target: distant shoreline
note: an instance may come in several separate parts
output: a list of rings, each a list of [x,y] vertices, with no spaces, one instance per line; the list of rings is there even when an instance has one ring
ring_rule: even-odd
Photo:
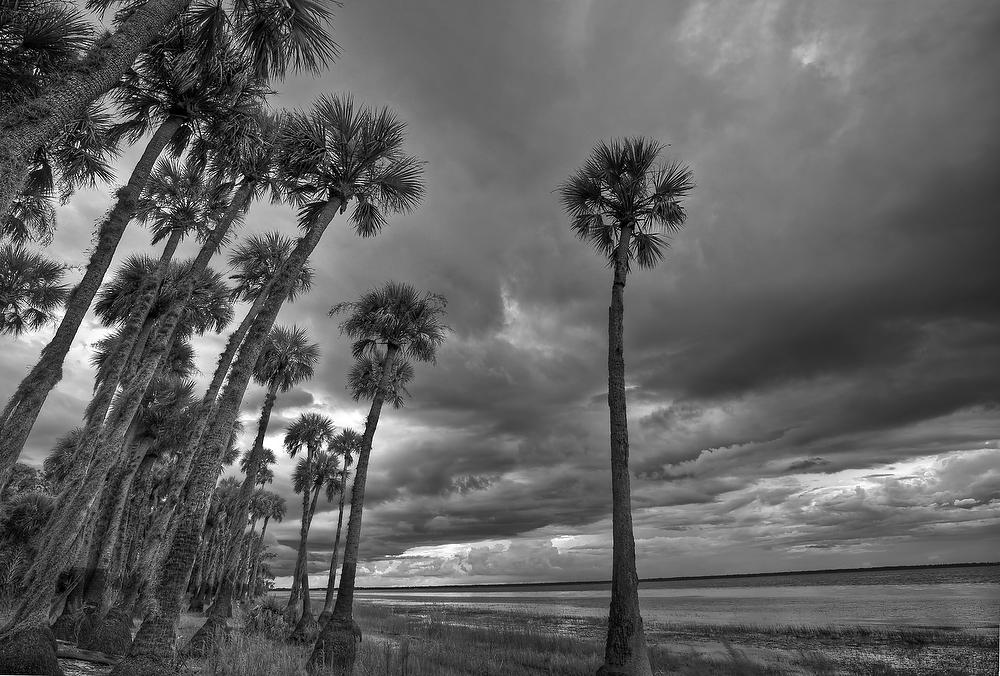
[[[919,564],[854,568],[805,570],[712,575],[646,578],[640,579],[640,584],[679,581],[710,580],[817,574],[905,570],[914,570],[995,566],[1000,566],[1000,562],[967,562],[963,563]],[[365,587],[358,587],[356,591],[411,591],[432,590],[436,591],[457,590],[510,589],[524,589],[547,588],[562,586],[570,586],[574,587],[610,585],[610,581],[559,581],[555,582],[491,583],[451,585],[385,586]],[[290,591],[290,588],[273,588],[271,592]],[[310,588],[312,592],[325,591],[325,587]]]

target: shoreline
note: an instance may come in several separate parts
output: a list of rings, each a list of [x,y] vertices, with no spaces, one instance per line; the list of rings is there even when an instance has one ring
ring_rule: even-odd
[[[825,569],[690,576],[643,578],[639,580],[639,585],[655,583],[687,582],[721,580],[756,579],[773,577],[841,574],[950,569],[959,568],[981,568],[1000,567],[1000,562],[964,562],[960,563],[930,564],[916,564],[855,568]],[[558,581],[554,582],[532,582],[432,585],[398,586],[376,586],[356,587],[356,592],[467,591],[510,590],[547,588],[555,590],[559,588],[575,589],[581,587],[591,588],[605,586],[610,587],[611,581]],[[274,587],[269,593],[289,592],[291,587]],[[311,592],[325,592],[327,587],[313,587]]]

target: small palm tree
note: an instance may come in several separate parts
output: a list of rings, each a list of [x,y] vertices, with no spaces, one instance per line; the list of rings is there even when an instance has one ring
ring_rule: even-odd
[[[324,606],[318,620],[319,627],[323,627],[332,615],[336,596],[336,572],[338,560],[338,554],[341,538],[345,500],[347,491],[349,467],[353,464],[354,460],[360,452],[362,443],[362,435],[350,428],[345,428],[335,437],[329,447],[329,452],[339,458],[341,467],[339,477],[334,481],[330,481],[327,485],[327,500],[332,502],[334,494],[338,495],[338,515],[337,526],[331,556]]]
[[[284,441],[285,451],[293,458],[304,449],[306,452],[304,477],[311,477],[314,460],[323,448],[330,444],[334,437],[335,428],[331,420],[322,414],[310,412],[301,414],[286,430]],[[301,578],[304,573],[308,547],[309,513],[309,499],[310,493],[307,489],[303,492],[302,519],[300,529],[300,541],[291,591],[285,611],[290,615],[295,615],[300,598],[301,586]],[[307,592],[302,604],[309,605]]]
[[[561,200],[571,220],[571,228],[577,236],[591,244],[613,269],[612,295],[609,316],[609,393],[613,514],[613,560],[611,600],[604,664],[600,672],[645,676],[652,674],[645,641],[639,607],[634,538],[631,515],[623,344],[624,287],[633,262],[641,268],[651,268],[663,258],[667,245],[666,236],[680,230],[687,217],[682,201],[694,187],[691,169],[676,163],[658,164],[664,145],[639,137],[597,143],[583,166],[559,188]]]
[[[315,514],[319,495],[323,488],[338,480],[340,470],[339,459],[334,455],[320,449],[311,460],[304,458],[300,459],[293,472],[293,487],[296,492],[302,493],[305,510],[303,516],[302,539],[300,543],[300,551],[308,551],[306,543],[313,518]],[[319,625],[312,613],[307,560],[303,559],[299,575],[302,604],[302,614],[288,639],[292,643],[310,643],[319,631]]]
[[[256,542],[255,550],[252,557],[247,586],[248,592],[251,596],[256,594],[257,580],[264,544],[264,539],[269,521],[281,522],[286,514],[286,503],[284,498],[270,491],[263,491],[267,499],[262,508],[263,521],[260,535]]]
[[[443,343],[448,328],[442,322],[447,302],[441,295],[427,293],[421,294],[413,287],[405,283],[388,282],[363,294],[355,301],[339,303],[330,310],[331,315],[347,315],[340,326],[341,332],[353,340],[352,350],[356,358],[373,357],[380,365],[376,386],[370,378],[357,380],[359,386],[352,391],[355,400],[371,395],[371,404],[360,446],[351,497],[351,506],[341,579],[333,614],[322,630],[308,662],[314,669],[319,665],[332,665],[337,671],[352,673],[356,655],[355,636],[360,631],[353,619],[353,595],[358,559],[367,472],[372,445],[383,404],[387,400],[396,406],[403,405],[400,393],[393,388],[394,380],[400,372],[400,364],[409,359],[434,363],[438,347]],[[370,369],[363,372],[373,375]]]
[[[53,314],[63,303],[68,293],[67,287],[61,283],[66,270],[65,266],[45,258],[39,254],[25,250],[22,246],[5,243],[0,246],[0,334],[20,335],[25,332],[39,329],[53,320]]]

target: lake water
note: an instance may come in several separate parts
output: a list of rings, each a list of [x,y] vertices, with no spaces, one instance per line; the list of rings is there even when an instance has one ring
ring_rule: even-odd
[[[996,629],[1000,620],[1000,566],[989,566],[888,571],[854,571],[797,575],[778,575],[721,579],[650,582],[639,585],[643,619],[647,626],[690,623],[831,626],[878,625]],[[570,619],[605,618],[609,601],[609,587],[605,585],[562,585],[557,587],[449,589],[445,590],[358,590],[358,601],[407,608],[411,612],[457,609],[472,612],[500,612]]]

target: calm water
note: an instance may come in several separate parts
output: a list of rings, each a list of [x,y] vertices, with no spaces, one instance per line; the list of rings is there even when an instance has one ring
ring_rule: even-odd
[[[646,625],[684,623],[792,625],[891,625],[996,628],[1000,619],[1000,566],[897,571],[867,571],[797,575],[779,575],[718,580],[670,581],[643,584],[640,590],[643,617]],[[566,585],[558,588],[449,590],[435,591],[422,590],[358,591],[357,598],[370,603],[403,607],[419,612],[452,609],[511,612],[553,618],[604,618],[610,597],[607,585],[579,586]]]

